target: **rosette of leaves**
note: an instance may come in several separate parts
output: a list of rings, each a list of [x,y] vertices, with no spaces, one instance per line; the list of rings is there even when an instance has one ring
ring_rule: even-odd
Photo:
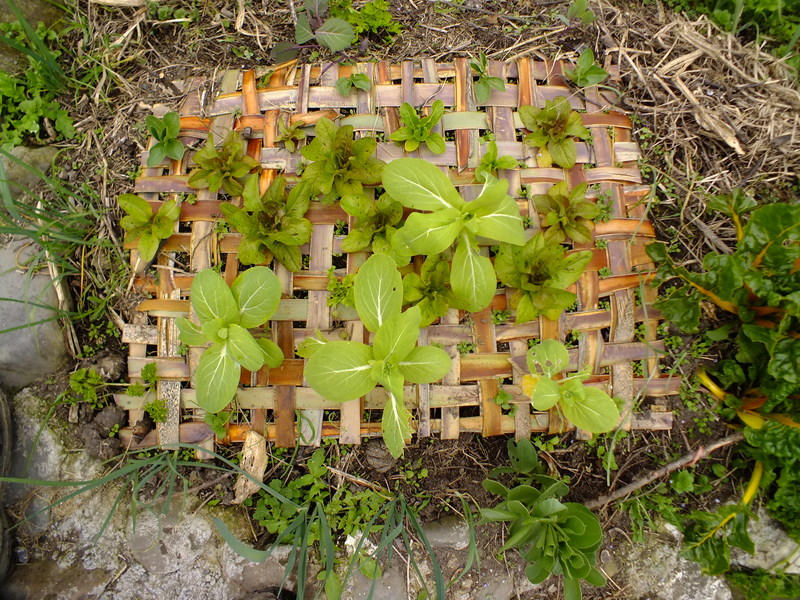
[[[210,413],[217,413],[226,407],[234,397],[238,386],[242,367],[255,372],[265,365],[273,369],[283,362],[284,356],[277,344],[265,337],[254,337],[249,330],[265,323],[276,312],[280,299],[280,284],[275,274],[268,267],[258,266],[242,272],[229,288],[220,274],[209,268],[196,274],[191,289],[191,305],[199,325],[183,317],[176,320],[182,343],[191,346],[202,346],[210,344],[201,356],[194,377],[197,405]]]
[[[420,309],[415,306],[401,313],[403,298],[401,277],[392,259],[383,255],[372,255],[360,268],[355,278],[353,291],[356,309],[365,327],[373,334],[373,346],[354,341],[331,341],[315,338],[297,350],[307,360],[304,373],[309,386],[330,401],[343,402],[364,396],[379,384],[384,387],[388,397],[382,414],[382,432],[385,443],[394,457],[402,455],[405,440],[411,437],[411,416],[405,405],[404,394],[404,383],[430,383],[441,379],[450,369],[450,357],[440,348],[429,346],[417,346],[421,319]]]
[[[563,168],[571,168],[576,164],[577,152],[574,138],[585,140],[591,140],[591,133],[582,123],[580,114],[572,110],[568,100],[561,95],[551,101],[547,101],[542,109],[527,105],[519,107],[519,114],[524,126],[531,132],[525,136],[524,141],[528,145],[539,149],[537,163],[542,167],[550,167],[554,163]]]
[[[569,355],[565,345],[555,340],[545,340],[529,350],[525,358],[531,374],[523,376],[523,393],[530,396],[534,410],[546,411],[556,406],[566,419],[577,427],[593,433],[603,433],[613,430],[619,422],[620,414],[615,402],[601,389],[582,384],[590,375],[586,369],[559,379],[554,378],[569,368]]]
[[[271,56],[276,63],[286,62],[296,57],[300,48],[304,47],[313,40],[320,46],[327,48],[334,52],[339,52],[349,47],[352,43],[355,36],[353,26],[346,20],[335,17],[326,17],[329,10],[329,0],[307,0],[298,6],[295,28],[295,43],[284,41],[276,43],[271,50]]]
[[[586,48],[581,54],[576,63],[575,69],[565,69],[565,76],[579,87],[583,88],[601,83],[609,76],[608,72],[594,62],[595,60],[594,54],[591,48]]]
[[[562,312],[575,302],[576,295],[566,289],[577,280],[592,257],[591,251],[582,251],[566,254],[563,247],[558,244],[547,242],[542,233],[538,233],[523,246],[514,246],[502,243],[495,259],[495,270],[500,281],[506,286],[514,289],[510,299],[511,306],[516,310],[516,322],[520,323],[532,320],[540,315],[552,320],[558,319]]]
[[[242,234],[238,252],[239,261],[245,265],[269,263],[273,257],[291,271],[299,271],[302,267],[302,255],[299,247],[311,240],[312,223],[304,217],[309,207],[309,186],[304,183],[296,184],[286,196],[286,180],[281,177],[276,178],[262,196],[259,190],[259,176],[251,175],[247,181],[242,194],[244,206],[240,208],[230,203],[221,203],[220,209],[227,222]]]
[[[351,225],[348,235],[342,242],[342,251],[347,252],[357,252],[370,249],[376,254],[385,254],[392,257],[399,266],[407,264],[410,257],[401,255],[394,251],[391,241],[396,231],[396,225],[403,219],[403,206],[387,194],[381,194],[376,202],[372,197],[372,190],[359,195],[342,198],[341,206],[349,214],[355,218]]]
[[[395,142],[402,143],[406,152],[416,151],[423,142],[429,151],[435,154],[443,154],[446,148],[444,138],[439,134],[433,131],[433,127],[439,122],[444,114],[444,105],[441,100],[437,100],[432,104],[429,116],[421,117],[410,103],[405,102],[400,106],[399,111],[404,126],[391,133],[390,139]]]
[[[480,104],[485,104],[488,100],[492,90],[505,91],[505,83],[503,79],[499,77],[490,76],[488,72],[488,62],[485,53],[481,52],[476,62],[471,60],[470,65],[471,69],[478,75],[478,79],[474,84],[474,90],[476,101]]]
[[[498,150],[496,142],[492,140],[488,142],[486,151],[482,157],[479,165],[475,171],[475,177],[478,182],[485,182],[496,176],[498,169],[513,169],[518,166],[518,162],[514,157],[507,155],[498,157]]]
[[[450,263],[440,255],[433,255],[426,258],[421,267],[419,274],[415,272],[410,272],[403,277],[403,296],[404,304],[411,304],[419,307],[421,314],[421,326],[426,327],[447,313],[450,306],[457,307],[458,303],[450,288]]]
[[[180,160],[186,151],[182,142],[177,139],[180,132],[180,120],[178,112],[167,112],[161,119],[149,114],[146,119],[146,125],[150,133],[157,142],[148,151],[147,166],[152,167],[158,165],[167,157],[174,160]]]
[[[379,185],[384,163],[373,156],[377,143],[375,137],[366,137],[353,140],[353,127],[349,125],[338,127],[328,118],[320,118],[315,127],[315,138],[301,150],[303,157],[312,162],[303,170],[302,181],[310,183],[314,196],[321,196],[320,201],[326,204],[334,203],[339,198],[346,199],[364,194],[364,186]]]
[[[244,141],[239,133],[232,130],[219,148],[215,147],[213,134],[210,132],[206,143],[194,156],[194,161],[198,167],[192,171],[188,179],[188,184],[195,189],[208,189],[212,193],[216,192],[221,188],[231,196],[241,196],[243,189],[241,181],[250,171],[259,166],[259,162],[245,153]]]
[[[517,549],[527,563],[526,575],[533,584],[543,583],[551,574],[563,576],[565,600],[581,600],[580,580],[585,580],[595,586],[605,586],[605,577],[595,568],[597,551],[602,543],[602,529],[598,518],[582,504],[559,501],[570,490],[564,482],[544,475],[531,475],[532,480],[540,487],[524,484],[509,488],[495,480],[485,479],[482,486],[489,492],[501,497],[502,501],[492,508],[481,508],[483,522],[508,522],[509,534],[501,552]]]
[[[387,192],[405,206],[420,211],[409,215],[405,223],[393,237],[393,244],[400,253],[407,255],[436,255],[454,247],[450,272],[450,287],[461,308],[471,311],[478,311],[488,306],[496,291],[496,276],[490,258],[480,254],[477,242],[478,236],[521,246],[525,241],[525,235],[517,204],[507,193],[508,182],[504,180],[493,180],[486,182],[479,197],[468,203],[464,201],[447,176],[432,164],[420,159],[405,158],[392,161],[384,170],[383,184]]]
[[[119,206],[127,213],[121,220],[120,224],[131,241],[139,241],[137,246],[141,262],[146,265],[153,260],[162,242],[173,234],[180,215],[180,207],[175,200],[168,200],[162,203],[158,210],[155,214],[150,204],[139,196],[132,194],[121,194],[118,198]]]
[[[307,136],[306,132],[303,128],[305,122],[301,121],[291,124],[288,119],[278,119],[277,123],[279,134],[276,139],[277,142],[283,142],[285,147],[288,151],[293,153],[300,142],[305,140]]]
[[[587,184],[583,183],[570,190],[565,182],[559,182],[550,187],[546,195],[535,195],[533,199],[536,207],[540,212],[545,213],[544,224],[548,227],[544,232],[545,241],[559,243],[564,241],[568,238],[579,243],[591,243],[594,226],[593,219],[600,215],[600,210],[596,204],[586,199]]]

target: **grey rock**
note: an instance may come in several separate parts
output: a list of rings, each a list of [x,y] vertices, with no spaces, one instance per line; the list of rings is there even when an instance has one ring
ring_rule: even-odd
[[[381,577],[376,580],[369,579],[357,570],[345,585],[342,596],[343,600],[365,600],[370,597],[370,593],[372,589],[372,600],[397,600],[407,598],[406,579],[405,573],[396,564],[382,573]]]
[[[58,152],[58,148],[51,146],[32,147],[18,146],[10,152],[19,162],[10,159],[4,156],[0,158],[3,162],[10,191],[13,198],[17,199],[40,183],[40,178],[23,165],[28,165],[46,174],[50,169],[53,160]]]
[[[464,520],[454,515],[447,515],[435,521],[423,524],[422,528],[428,540],[433,548],[440,548],[458,550],[462,550],[467,548],[469,544],[469,526]]]
[[[122,426],[126,423],[127,417],[127,413],[123,410],[115,405],[108,405],[101,410],[95,417],[93,422],[98,429],[99,433],[104,436],[108,436],[115,426]]]
[[[10,389],[18,389],[39,380],[62,367],[67,359],[63,335],[53,309],[42,307],[57,307],[57,299],[49,276],[44,273],[28,276],[17,270],[17,263],[22,264],[35,251],[22,240],[15,238],[0,248],[0,287],[2,297],[9,300],[0,300],[0,333],[0,350],[0,384]],[[43,320],[48,322],[31,325]],[[5,330],[22,327],[13,331]]]
[[[387,472],[394,467],[396,461],[391,455],[383,440],[374,439],[367,442],[366,453],[366,460],[369,466],[378,473],[383,473]]]
[[[643,545],[634,544],[612,549],[615,561],[622,566],[622,581],[627,582],[627,593],[629,598],[645,598],[655,600],[731,600],[732,594],[723,577],[704,576],[698,563],[680,557],[681,542],[671,533],[665,534],[652,534]]]
[[[800,574],[800,552],[798,552],[798,544],[791,539],[781,528],[778,522],[772,519],[764,509],[758,509],[757,518],[749,519],[748,532],[755,546],[755,553],[751,555],[738,548],[732,548],[731,555],[732,564],[749,569],[770,569],[788,558],[788,563],[782,565],[782,569],[791,574]]]

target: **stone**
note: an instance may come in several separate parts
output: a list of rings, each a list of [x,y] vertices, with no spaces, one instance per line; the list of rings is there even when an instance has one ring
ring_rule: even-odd
[[[12,238],[8,243],[0,248],[0,319],[0,385],[10,389],[18,389],[37,381],[64,366],[67,356],[64,338],[54,311],[59,304],[49,276],[45,271],[28,276],[17,269],[17,264],[24,264],[34,251],[27,241],[19,238]]]
[[[462,519],[454,515],[447,515],[435,521],[429,522],[422,525],[423,530],[429,542],[433,548],[439,548],[457,550],[462,550],[467,548],[469,544],[470,533],[468,524]]]
[[[368,442],[366,446],[366,460],[369,467],[379,473],[385,473],[394,467],[396,461],[391,455],[383,440],[373,439]]]
[[[751,555],[738,548],[731,548],[731,561],[733,565],[748,569],[771,569],[777,564],[781,563],[781,569],[790,574],[800,574],[800,553],[798,544],[790,538],[780,526],[780,524],[769,516],[766,510],[760,508],[756,513],[758,518],[751,518],[748,525],[748,532],[755,546],[755,552]],[[789,562],[783,563],[784,559]]]
[[[108,405],[101,410],[94,418],[93,423],[97,428],[101,436],[108,436],[115,426],[121,427],[127,422],[127,413],[116,405]]]
[[[4,156],[0,158],[4,166],[11,196],[15,199],[20,199],[22,195],[39,184],[41,180],[39,176],[29,170],[25,165],[32,167],[41,172],[47,174],[50,170],[52,162],[60,149],[54,146],[43,146],[37,147],[17,146],[10,152],[19,162],[10,159]]]
[[[390,568],[383,571],[380,578],[373,580],[366,577],[360,572],[356,570],[345,584],[342,596],[343,600],[366,600],[371,596],[372,600],[395,600],[407,598],[406,579],[404,571],[399,568],[396,557],[394,563]]]
[[[704,576],[698,563],[682,558],[679,554],[681,547],[681,539],[676,540],[673,532],[661,534],[654,532],[646,539],[644,545],[632,544],[610,549],[616,562],[622,566],[620,579],[627,584],[626,592],[630,598],[648,598],[653,600],[732,600],[732,594],[723,577]]]

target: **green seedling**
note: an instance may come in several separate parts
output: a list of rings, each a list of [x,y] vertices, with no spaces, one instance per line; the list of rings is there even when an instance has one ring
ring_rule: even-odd
[[[349,96],[354,88],[364,91],[369,91],[371,87],[371,83],[368,76],[362,73],[354,73],[347,77],[342,77],[337,80],[335,86],[341,96]]]
[[[565,97],[559,96],[551,101],[546,101],[544,109],[526,105],[519,108],[519,115],[524,125],[530,132],[525,136],[524,141],[527,145],[538,148],[537,162],[540,167],[550,167],[554,163],[563,168],[571,168],[575,165],[577,158],[577,151],[574,139],[591,140],[591,134],[587,128],[583,126],[580,115],[571,109],[569,102]]]
[[[139,196],[132,194],[121,194],[118,198],[118,204],[127,214],[121,219],[120,224],[132,241],[138,241],[137,247],[141,263],[148,265],[155,257],[163,241],[170,237],[175,231],[175,227],[180,215],[180,205],[174,200],[168,200],[162,203],[157,212],[154,213],[150,204]]]
[[[594,54],[591,48],[586,48],[581,54],[578,59],[574,69],[565,69],[565,75],[569,79],[576,85],[581,88],[592,86],[603,82],[609,77],[609,73],[594,62],[595,60]]]
[[[161,119],[149,114],[146,119],[146,127],[157,143],[148,150],[147,167],[154,167],[161,164],[165,157],[175,160],[181,160],[185,152],[185,148],[182,142],[177,139],[180,132],[180,119],[177,112],[168,112]]]
[[[294,153],[300,142],[304,142],[308,135],[304,129],[304,122],[300,120],[291,125],[288,119],[278,119],[277,123],[279,134],[276,139],[277,142],[283,142],[285,147],[288,151]]]
[[[450,307],[459,304],[450,288],[450,263],[437,254],[427,257],[423,263],[418,274],[414,272],[407,273],[403,278],[403,298],[404,304],[418,306],[421,313],[421,326],[425,327],[431,324],[437,319],[445,315]]]
[[[444,138],[433,130],[434,126],[439,122],[444,114],[444,105],[441,100],[437,100],[432,104],[429,116],[421,117],[409,103],[405,102],[400,106],[399,110],[403,126],[391,133],[390,138],[394,142],[402,143],[406,152],[416,151],[423,142],[432,154],[441,154],[445,152],[446,147]]]
[[[248,330],[260,326],[274,314],[280,301],[280,284],[274,273],[266,267],[258,266],[249,269],[240,274],[229,288],[220,274],[209,268],[196,274],[191,289],[191,304],[199,325],[185,318],[176,319],[182,342],[190,346],[202,346],[211,344],[202,354],[195,372],[196,402],[202,409],[216,414],[230,403],[237,390],[242,366],[251,371],[257,371],[264,365],[274,368],[283,363],[283,353],[273,341],[264,337],[255,338]]]
[[[231,196],[240,196],[243,190],[242,179],[254,169],[260,166],[258,161],[245,153],[244,141],[238,132],[232,130],[227,136],[220,148],[215,147],[213,134],[209,133],[207,143],[194,156],[194,160],[198,167],[192,171],[188,179],[188,184],[195,189],[207,189],[214,194],[221,188]]]
[[[600,215],[600,209],[596,204],[586,199],[587,184],[583,183],[570,190],[565,182],[559,182],[550,187],[546,195],[535,195],[533,199],[537,210],[545,214],[543,224],[547,226],[544,235],[546,241],[560,243],[568,239],[580,243],[591,243],[594,226],[593,219]]]
[[[513,169],[518,166],[518,162],[514,157],[506,155],[498,157],[498,149],[495,141],[489,141],[487,145],[485,154],[482,156],[481,161],[475,172],[476,181],[485,183],[491,178],[496,177],[498,169]]]
[[[485,53],[481,52],[477,61],[470,61],[470,67],[479,78],[474,83],[474,87],[475,97],[478,104],[484,104],[488,101],[492,89],[499,91],[505,91],[505,84],[502,78],[498,77],[490,76],[488,72],[488,62]]]
[[[354,218],[347,236],[342,242],[342,251],[347,252],[357,252],[371,249],[374,254],[384,254],[393,258],[399,267],[408,263],[409,257],[397,253],[392,245],[392,240],[397,230],[397,225],[402,221],[403,213],[403,206],[387,194],[381,194],[376,202],[373,198],[372,190],[361,195],[342,198],[341,207]]]

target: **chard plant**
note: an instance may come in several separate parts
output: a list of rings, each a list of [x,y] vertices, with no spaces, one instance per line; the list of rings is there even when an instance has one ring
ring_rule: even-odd
[[[177,139],[180,132],[180,120],[178,112],[167,112],[161,119],[149,114],[146,119],[146,125],[149,132],[157,142],[148,152],[147,166],[152,167],[159,165],[166,157],[176,160],[180,160],[186,151],[182,142]]]
[[[487,149],[484,155],[482,156],[481,161],[475,172],[475,177],[478,182],[487,182],[490,178],[495,177],[499,169],[513,169],[518,166],[518,162],[514,157],[507,155],[498,157],[498,149],[495,141],[491,140],[487,145]]]
[[[477,241],[479,237],[521,246],[525,243],[525,235],[517,203],[506,193],[509,182],[494,180],[486,182],[479,197],[470,202],[465,202],[447,176],[432,164],[420,159],[405,158],[392,161],[384,171],[383,184],[387,192],[405,206],[420,211],[433,211],[412,213],[394,236],[393,243],[398,252],[408,255],[436,255],[454,247],[450,272],[450,287],[461,308],[475,312],[489,305],[496,291],[496,276],[490,258],[480,254]]]
[[[535,195],[533,199],[537,210],[545,213],[544,224],[548,227],[544,232],[545,241],[559,243],[568,239],[581,243],[591,243],[594,226],[593,219],[599,216],[601,211],[596,204],[586,199],[587,184],[583,183],[570,190],[565,182],[558,182],[549,189],[546,195]]]
[[[246,154],[244,141],[239,133],[232,130],[219,148],[215,147],[213,134],[210,132],[206,143],[194,156],[194,160],[198,167],[192,171],[188,179],[188,184],[195,189],[208,189],[211,193],[216,192],[221,188],[231,196],[240,196],[243,190],[242,179],[251,171],[259,166],[259,162]]]
[[[353,197],[363,195],[365,186],[380,185],[384,163],[373,156],[377,145],[376,139],[372,136],[353,140],[353,127],[349,125],[338,127],[329,119],[323,117],[316,123],[314,139],[300,151],[304,158],[312,162],[303,169],[302,180],[309,183],[315,196],[321,196],[320,201],[326,204],[332,204],[340,198],[345,202],[349,202]]]
[[[275,313],[280,300],[280,284],[275,274],[268,267],[258,266],[242,272],[229,288],[220,274],[211,269],[202,270],[195,276],[191,290],[191,304],[199,325],[185,318],[176,319],[182,343],[191,346],[209,345],[202,355],[195,373],[196,403],[209,413],[216,413],[224,409],[234,397],[238,386],[242,367],[255,372],[265,365],[274,368],[283,363],[284,355],[276,343],[265,337],[254,337],[248,330],[262,325]]]
[[[532,474],[530,479],[539,486],[523,483],[510,488],[489,478],[482,483],[485,490],[502,498],[501,502],[491,508],[481,508],[483,522],[508,522],[509,535],[500,552],[517,549],[527,563],[525,571],[527,577],[534,584],[542,583],[552,574],[563,576],[564,600],[580,600],[582,596],[580,581],[585,580],[595,586],[603,586],[606,582],[605,578],[595,566],[598,550],[602,542],[602,529],[598,517],[581,504],[560,501],[570,490],[564,482],[541,474]]]
[[[126,214],[119,222],[131,241],[138,241],[137,248],[139,252],[140,260],[145,264],[150,263],[155,257],[162,242],[173,234],[180,215],[180,205],[174,200],[166,200],[155,213],[149,203],[135,194],[121,194],[118,198],[118,204]]]
[[[433,131],[433,127],[439,122],[444,114],[444,105],[441,100],[437,100],[432,104],[430,115],[421,117],[410,103],[405,102],[400,106],[399,111],[404,126],[391,133],[390,140],[402,143],[406,152],[416,151],[423,142],[432,154],[443,154],[446,148],[444,138],[439,134]]]
[[[470,62],[470,67],[478,77],[474,84],[474,88],[475,98],[478,104],[485,104],[488,100],[492,90],[505,91],[505,82],[499,77],[490,76],[488,72],[488,62],[485,53],[480,52],[478,59]]]
[[[275,179],[263,195],[259,191],[259,176],[251,175],[248,179],[243,191],[243,209],[229,203],[221,203],[220,209],[227,222],[242,234],[238,255],[240,262],[245,265],[269,263],[273,257],[291,271],[299,271],[302,267],[302,255],[299,247],[311,240],[312,223],[304,217],[310,205],[310,192],[308,184],[301,183],[293,187],[286,196],[286,180],[281,177]]]
[[[593,433],[602,433],[610,431],[616,427],[620,419],[620,413],[614,400],[599,388],[586,386],[582,383],[589,377],[590,371],[586,368],[572,375],[559,379],[554,378],[569,367],[569,355],[565,345],[555,340],[545,340],[529,350],[525,358],[531,374],[523,376],[523,393],[530,397],[535,410],[546,411],[556,406],[566,419],[577,427]]]
[[[415,272],[410,272],[403,277],[403,299],[405,304],[418,306],[421,313],[421,326],[426,327],[431,324],[437,319],[445,315],[451,306],[455,307],[459,304],[450,288],[450,263],[438,254],[427,257],[421,267],[419,274]]]
[[[397,230],[397,225],[402,221],[403,213],[403,206],[387,194],[381,194],[376,202],[373,198],[372,191],[356,196],[351,196],[342,200],[341,205],[346,212],[355,218],[351,225],[349,233],[342,243],[342,251],[347,252],[357,252],[371,249],[374,254],[385,254],[393,258],[399,267],[409,262],[409,257],[396,252],[392,245],[392,240]]]
[[[393,260],[385,255],[372,255],[360,268],[355,278],[353,289],[356,310],[365,327],[374,334],[372,347],[357,341],[332,341],[316,338],[305,344],[297,352],[307,359],[304,375],[309,385],[321,395],[331,401],[344,402],[364,396],[379,384],[384,388],[388,396],[382,415],[382,430],[384,441],[393,456],[398,457],[402,454],[405,440],[411,437],[411,416],[404,403],[404,383],[430,383],[441,379],[450,369],[451,359],[443,349],[431,346],[417,346],[421,320],[421,310],[415,306],[401,313],[403,299],[402,280]]]
[[[581,54],[576,63],[575,69],[565,69],[565,75],[569,79],[580,88],[596,85],[603,82],[609,77],[609,73],[594,62],[595,60],[594,54],[591,48],[586,48]]]
[[[495,259],[495,268],[499,279],[505,286],[515,288],[510,299],[511,306],[516,310],[516,323],[526,322],[542,315],[551,320],[557,320],[564,310],[574,303],[576,295],[566,289],[577,280],[591,259],[592,253],[587,250],[566,254],[563,247],[558,244],[547,242],[543,234],[538,233],[523,246],[513,246],[502,243]]]
[[[572,110],[568,101],[564,96],[560,96],[551,101],[547,101],[542,109],[527,105],[519,107],[519,115],[524,125],[530,132],[524,137],[524,142],[530,146],[538,148],[537,164],[542,167],[550,167],[554,163],[563,168],[571,168],[576,164],[577,152],[574,138],[585,140],[591,140],[591,133],[582,123],[580,114]]]

